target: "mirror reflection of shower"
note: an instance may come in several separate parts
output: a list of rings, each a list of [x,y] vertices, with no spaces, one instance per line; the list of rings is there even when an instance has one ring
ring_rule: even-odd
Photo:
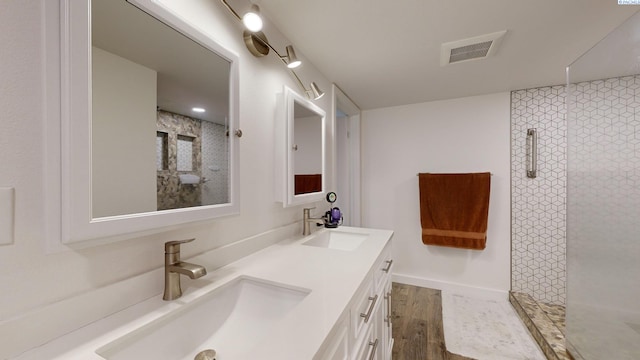
[[[230,143],[227,133],[229,128],[230,94],[229,90],[231,65],[228,60],[125,1],[91,0],[92,56],[92,217],[114,216],[206,205],[226,204],[230,202]]]
[[[162,210],[225,203],[229,202],[228,181],[229,182],[228,123],[220,124],[166,111],[159,109],[157,113],[157,130],[169,140],[161,144],[158,140],[157,157],[157,164],[168,164],[164,169],[158,169],[157,182],[157,198],[158,210]]]

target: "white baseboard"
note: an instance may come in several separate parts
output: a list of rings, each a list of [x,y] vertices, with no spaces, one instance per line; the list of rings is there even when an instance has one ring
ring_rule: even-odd
[[[436,289],[457,294],[465,295],[474,298],[488,300],[508,300],[508,290],[491,289],[444,281],[424,278],[403,274],[394,273],[392,277],[393,282],[428,288]]]

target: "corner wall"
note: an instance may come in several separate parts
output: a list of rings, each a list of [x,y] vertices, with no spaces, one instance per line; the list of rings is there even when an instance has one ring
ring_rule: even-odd
[[[567,127],[565,101],[565,86],[546,87],[513,91],[511,95],[512,149],[511,181],[512,193],[512,290],[529,294],[538,301],[564,306],[566,289],[566,180]],[[528,128],[537,128],[537,178],[526,177],[526,134]]]
[[[367,227],[391,229],[395,231],[393,249],[395,264],[394,280],[434,288],[488,293],[505,298],[510,286],[510,181],[509,134],[510,130],[509,92],[363,111],[362,132],[362,175],[363,225]],[[423,245],[421,239],[418,183],[417,172],[480,172],[491,171],[492,177],[487,245],[484,251],[467,250]]]

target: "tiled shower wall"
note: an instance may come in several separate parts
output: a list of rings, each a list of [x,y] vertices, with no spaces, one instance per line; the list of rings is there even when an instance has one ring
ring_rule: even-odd
[[[178,138],[180,135],[189,137],[193,139],[193,143],[191,147],[192,165],[192,171],[187,172],[202,177],[201,172],[202,159],[201,152],[201,121],[189,117],[161,110],[157,112],[157,131],[163,132],[168,134],[168,169],[157,171],[157,204],[158,210],[162,210],[198,206],[201,204],[201,194],[200,185],[181,185],[178,177],[179,173],[187,173],[184,171],[178,171]],[[188,158],[185,162],[189,162]]]
[[[640,75],[636,75],[572,84],[569,123],[569,150],[568,253],[568,271],[567,339],[575,353],[586,359],[640,359],[640,282],[640,238],[640,149]]]
[[[512,257],[512,290],[529,294],[537,300],[548,303],[564,305],[566,289],[566,156],[567,147],[566,134],[567,129],[564,86],[547,87],[514,91],[511,94],[511,147]],[[527,132],[528,128],[535,128],[537,132],[537,178],[526,177],[527,153]]]
[[[229,188],[228,184],[229,174],[229,162],[228,139],[226,135],[226,126],[208,121],[202,121],[202,173],[206,180],[203,185],[202,192],[202,204],[220,204],[229,202]]]

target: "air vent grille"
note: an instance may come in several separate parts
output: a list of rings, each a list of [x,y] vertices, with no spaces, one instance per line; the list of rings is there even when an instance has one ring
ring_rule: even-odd
[[[470,60],[486,58],[494,54],[501,42],[503,37],[506,33],[506,30],[497,32],[442,44],[441,49],[441,66]]]
[[[494,41],[487,41],[481,43],[473,44],[452,49],[450,52],[449,63],[453,63],[461,61],[474,59],[486,57]]]

